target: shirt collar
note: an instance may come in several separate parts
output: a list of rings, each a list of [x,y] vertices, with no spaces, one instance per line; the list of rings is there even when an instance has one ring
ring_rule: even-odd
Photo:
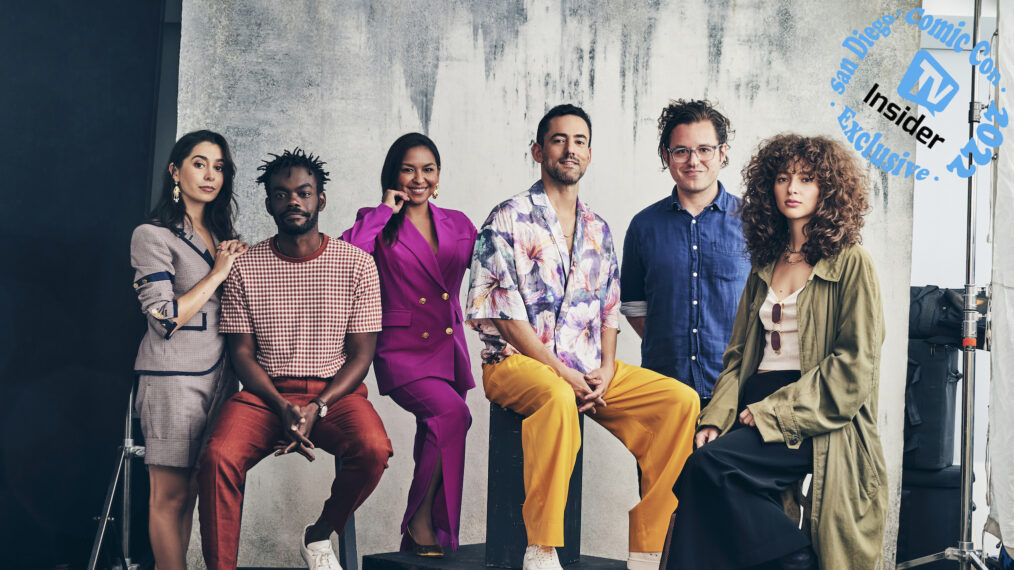
[[[735,206],[733,198],[725,189],[721,181],[718,181],[719,191],[712,203],[704,209],[712,209],[724,212],[728,212]],[[680,203],[677,196],[677,187],[674,185],[670,195],[668,198],[670,208],[679,211],[686,211]]]
[[[552,209],[552,205],[549,200],[542,181],[538,179],[528,191],[533,204],[543,209],[547,208]],[[579,222],[585,216],[586,208],[581,199],[577,198],[577,214]]]

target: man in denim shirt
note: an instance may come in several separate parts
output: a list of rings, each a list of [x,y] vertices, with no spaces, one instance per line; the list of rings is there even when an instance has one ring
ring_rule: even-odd
[[[642,339],[642,366],[686,383],[697,391],[704,407],[710,400],[714,383],[722,369],[722,356],[728,342],[736,310],[750,267],[745,250],[738,210],[741,200],[727,192],[718,180],[719,170],[728,164],[727,143],[731,130],[729,120],[705,100],[680,100],[669,103],[659,119],[659,157],[676,183],[670,195],[639,212],[631,222],[625,237],[621,276],[621,312]]]

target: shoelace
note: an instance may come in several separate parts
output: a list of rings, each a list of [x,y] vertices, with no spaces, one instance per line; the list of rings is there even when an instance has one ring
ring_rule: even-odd
[[[535,555],[536,563],[541,567],[545,563],[552,564],[556,564],[555,549],[551,550],[544,550],[540,548],[536,550],[536,557]]]
[[[340,566],[337,566],[332,563],[334,559],[332,553],[325,550],[312,550],[314,551],[309,551],[309,553],[313,562],[313,567],[322,570],[340,570]]]

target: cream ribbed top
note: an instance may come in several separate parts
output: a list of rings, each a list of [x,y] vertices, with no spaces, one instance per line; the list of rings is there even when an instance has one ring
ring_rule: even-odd
[[[765,330],[765,346],[763,356],[758,369],[767,371],[780,370],[800,370],[800,356],[797,312],[797,296],[805,288],[805,284],[779,302],[773,290],[769,288],[768,293],[760,310],[759,315]],[[780,338],[780,350],[776,352],[771,345],[772,331],[778,331]],[[779,323],[774,323],[772,317],[774,304],[781,304],[781,318]]]

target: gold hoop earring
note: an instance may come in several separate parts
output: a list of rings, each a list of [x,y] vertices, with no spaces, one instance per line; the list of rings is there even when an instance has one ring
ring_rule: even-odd
[[[438,198],[439,192],[439,184],[434,185],[434,190],[431,197],[435,199]]]
[[[178,182],[177,181],[172,192],[173,201],[174,203],[178,203],[179,201],[181,192],[180,187]]]

